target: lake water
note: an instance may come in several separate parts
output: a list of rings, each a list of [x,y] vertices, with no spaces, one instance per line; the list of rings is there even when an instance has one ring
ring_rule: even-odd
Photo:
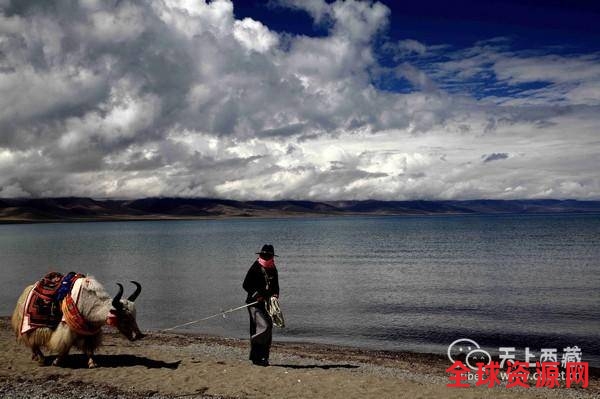
[[[600,367],[600,215],[558,215],[504,216],[366,217],[137,222],[14,225],[0,225],[0,262],[3,278],[0,282],[0,315],[9,315],[23,287],[53,269],[65,273],[72,270],[96,276],[110,292],[116,292],[116,282],[123,282],[129,290],[134,288],[127,280],[138,280],[144,287],[138,302],[138,322],[143,330],[161,330],[243,304],[242,279],[263,243],[272,243],[276,247],[281,290],[281,302],[288,327],[275,331],[275,340],[320,342],[380,349],[443,353],[453,340],[470,337],[496,355],[500,346],[516,347],[518,360],[526,346],[535,354],[544,348],[581,347],[583,360]],[[247,312],[243,310],[181,329],[185,331],[244,338],[248,333]]]

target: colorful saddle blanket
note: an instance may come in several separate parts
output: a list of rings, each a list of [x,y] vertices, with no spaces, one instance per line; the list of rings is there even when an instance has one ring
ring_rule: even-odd
[[[73,284],[76,279],[85,276],[72,272],[65,275],[55,272],[50,272],[35,284],[28,297],[25,305],[24,314],[24,320],[27,320],[27,330],[43,327],[55,328],[60,322],[62,318],[61,302],[70,291]]]

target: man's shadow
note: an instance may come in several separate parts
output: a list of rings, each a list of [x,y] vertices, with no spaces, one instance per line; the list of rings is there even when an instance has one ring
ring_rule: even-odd
[[[175,370],[179,367],[181,360],[173,362],[167,362],[134,355],[122,354],[115,355],[97,355],[93,357],[96,363],[98,368],[114,368],[125,367],[144,366],[147,368],[152,369],[163,368]],[[60,367],[76,369],[88,368],[88,357],[82,354],[74,354],[66,357]],[[52,364],[56,356],[48,356],[45,360],[45,364],[48,365]]]

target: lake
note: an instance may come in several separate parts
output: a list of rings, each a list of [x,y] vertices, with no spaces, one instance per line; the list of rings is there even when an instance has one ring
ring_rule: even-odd
[[[143,330],[159,330],[201,318],[242,304],[246,296],[240,285],[262,244],[272,242],[278,254],[277,263],[280,275],[281,297],[287,328],[275,331],[274,340],[328,343],[378,349],[444,353],[452,341],[469,337],[496,355],[500,346],[516,347],[518,360],[526,347],[539,354],[541,348],[557,348],[560,355],[565,347],[579,346],[585,361],[600,367],[600,215],[496,215],[492,216],[346,217],[279,219],[259,219],[0,225],[0,264],[5,275],[0,284],[0,315],[9,315],[22,289],[49,271],[76,271],[97,277],[112,294],[117,292],[116,282],[123,282],[128,294],[134,288],[128,280],[137,280],[144,285],[138,302],[138,323]],[[244,310],[182,328],[181,332],[196,332],[243,338],[248,337],[248,313]]]

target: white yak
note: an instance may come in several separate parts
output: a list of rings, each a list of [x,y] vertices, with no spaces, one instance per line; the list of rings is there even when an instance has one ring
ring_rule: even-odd
[[[126,299],[122,299],[123,291],[123,286],[117,282],[120,292],[113,298],[108,294],[100,283],[94,277],[83,277],[76,280],[66,298],[62,300],[63,317],[56,328],[41,327],[22,333],[23,320],[27,298],[34,285],[27,286],[19,298],[12,316],[12,325],[18,340],[32,349],[32,359],[44,365],[45,359],[40,348],[44,347],[57,354],[54,365],[60,365],[63,361],[73,346],[83,351],[88,357],[88,367],[93,368],[97,366],[93,358],[94,351],[101,345],[101,327],[107,324],[116,328],[131,341],[144,337],[139,329],[136,320],[135,300],[141,291],[141,285],[135,281],[131,282],[136,285],[136,291]]]

